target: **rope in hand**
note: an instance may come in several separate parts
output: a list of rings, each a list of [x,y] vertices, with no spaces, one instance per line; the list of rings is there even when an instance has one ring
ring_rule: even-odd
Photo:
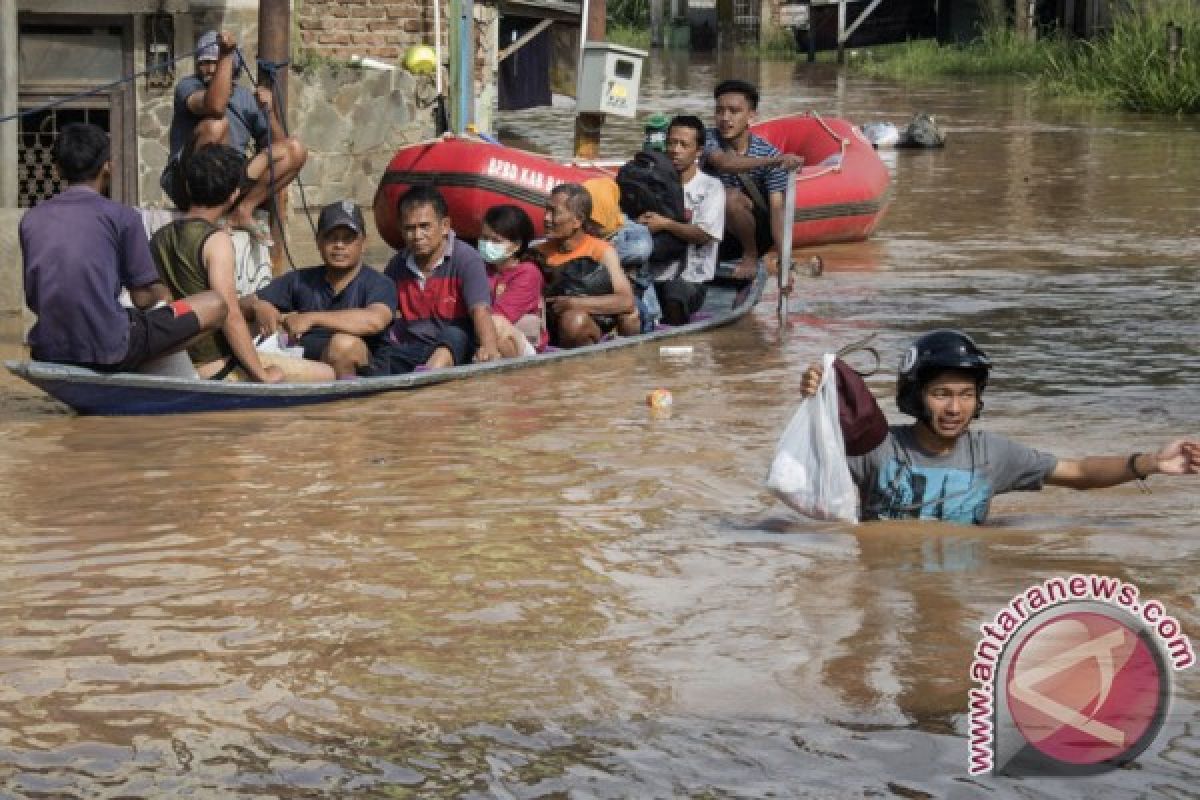
[[[271,114],[276,114],[286,135],[286,110],[278,105],[279,101],[278,86],[276,78],[279,69],[286,67],[288,62],[272,62],[258,58],[257,63],[260,69],[271,83],[273,109],[267,113],[266,136],[266,152],[268,176],[268,214],[275,222],[279,229],[282,246],[290,267],[294,272],[297,268],[288,243],[285,222],[279,212],[277,195]],[[236,50],[236,63],[252,86],[256,84],[250,72],[240,46]],[[234,74],[235,83],[240,75]]]

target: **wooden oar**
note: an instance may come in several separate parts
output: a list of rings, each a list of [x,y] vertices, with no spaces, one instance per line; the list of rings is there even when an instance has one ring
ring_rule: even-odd
[[[780,320],[781,331],[786,328],[788,310],[788,286],[792,265],[792,252],[793,230],[796,200],[797,172],[789,169],[787,176],[787,185],[785,193],[784,221],[782,240],[779,244],[778,282],[779,288],[778,313]]]

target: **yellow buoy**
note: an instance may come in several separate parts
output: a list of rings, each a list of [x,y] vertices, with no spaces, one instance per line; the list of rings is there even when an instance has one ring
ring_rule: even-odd
[[[426,45],[413,45],[406,50],[403,61],[404,68],[415,74],[433,74],[437,67],[437,59],[434,49]]]
[[[673,398],[670,390],[659,388],[650,392],[647,397],[647,404],[652,409],[659,411],[669,409],[673,404]]]

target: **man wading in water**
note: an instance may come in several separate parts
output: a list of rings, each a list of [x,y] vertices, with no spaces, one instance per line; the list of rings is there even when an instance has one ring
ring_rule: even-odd
[[[1173,475],[1200,474],[1200,440],[1176,439],[1157,451],[1062,460],[989,432],[967,430],[983,409],[983,397],[992,361],[965,333],[940,329],[917,338],[904,357],[897,379],[897,407],[917,420],[916,424],[887,426],[881,411],[874,405],[879,434],[863,454],[848,456],[848,465],[859,492],[862,519],[933,519],[964,523],[982,523],[986,519],[992,497],[1003,492],[1040,490],[1046,483],[1080,490],[1110,487],[1156,474]],[[806,398],[816,393],[822,379],[821,365],[813,364],[802,376],[801,392]],[[839,376],[855,383],[849,387],[856,397],[871,403],[869,390],[851,370],[839,370]],[[847,439],[861,439],[860,431],[844,431]]]

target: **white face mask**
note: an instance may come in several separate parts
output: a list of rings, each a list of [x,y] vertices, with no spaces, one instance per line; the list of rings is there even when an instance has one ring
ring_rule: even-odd
[[[503,262],[508,259],[511,255],[508,244],[487,239],[480,239],[478,242],[478,251],[485,262],[495,265]]]

